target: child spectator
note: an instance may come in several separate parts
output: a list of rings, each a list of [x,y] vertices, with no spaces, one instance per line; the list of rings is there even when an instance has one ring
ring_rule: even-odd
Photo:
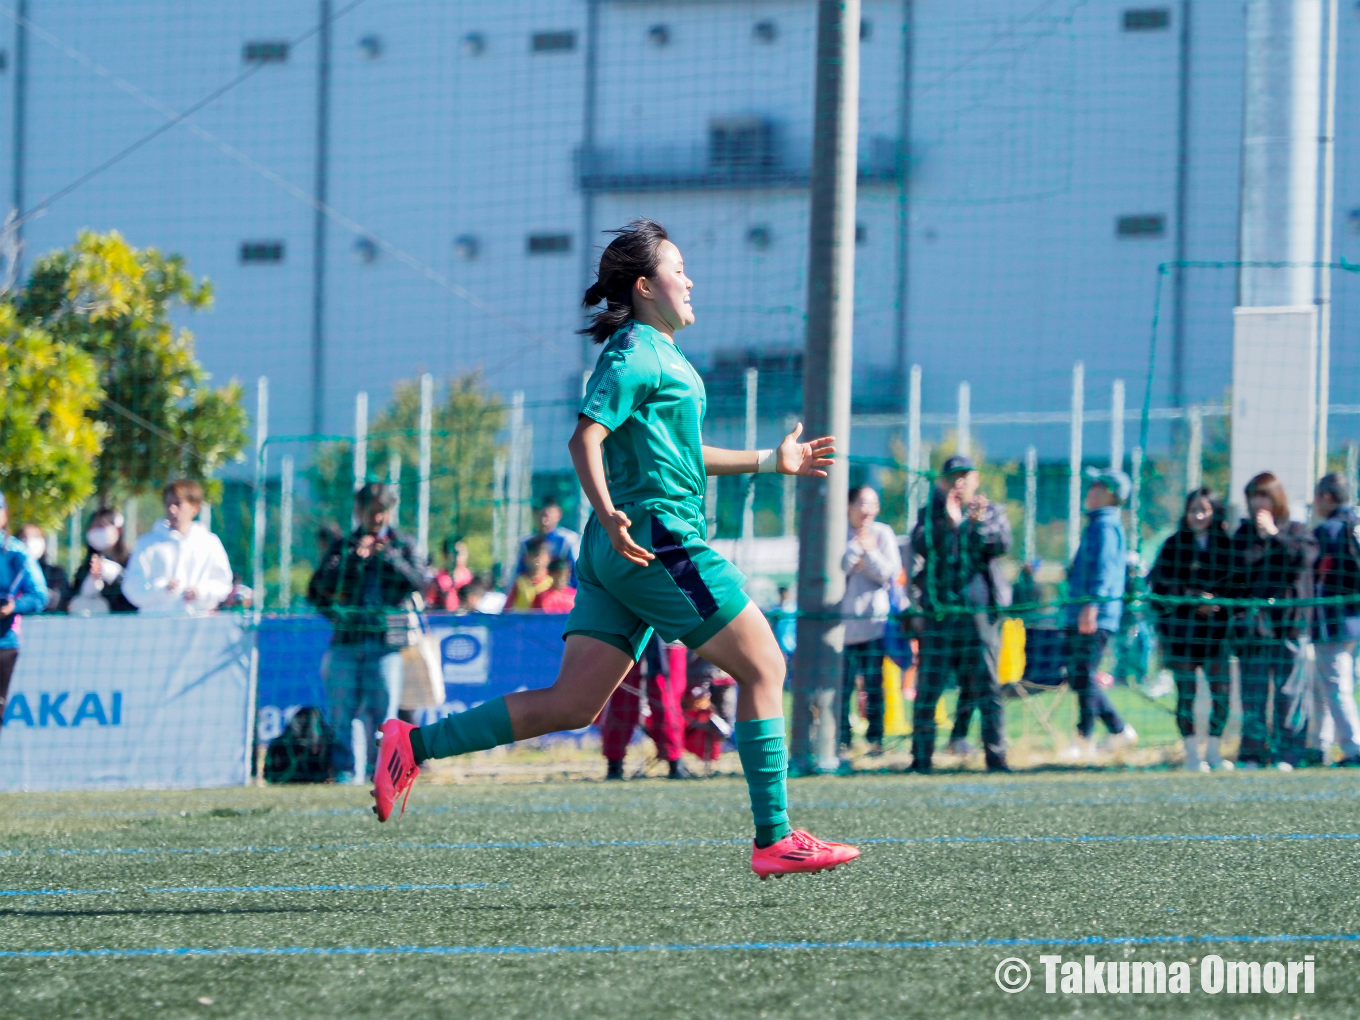
[[[533,608],[535,597],[552,587],[553,582],[548,570],[549,564],[552,560],[551,551],[546,540],[541,536],[536,535],[529,538],[526,543],[522,569],[516,578],[510,609],[514,611],[524,611]]]
[[[552,586],[536,595],[531,608],[554,614],[569,613],[575,605],[576,589],[568,584],[571,572],[570,562],[564,559],[553,559],[549,565],[548,570]]]
[[[122,593],[122,580],[130,554],[124,535],[122,514],[111,507],[103,506],[95,511],[85,535],[87,548],[84,558],[72,582],[74,594],[67,607],[69,614],[83,616],[136,612],[137,608]]]
[[[166,516],[138,541],[130,558],[123,582],[123,593],[132,604],[145,611],[199,615],[213,611],[231,593],[232,571],[220,539],[195,520],[203,503],[203,490],[198,483],[182,479],[168,484],[162,493]]]
[[[1138,738],[1136,731],[1117,714],[1096,678],[1103,654],[1122,617],[1127,572],[1125,537],[1119,509],[1131,492],[1131,480],[1117,468],[1098,473],[1087,470],[1092,479],[1084,501],[1089,520],[1068,573],[1067,635],[1068,683],[1079,698],[1078,738],[1063,753],[1064,758],[1077,759],[1089,756],[1097,717],[1108,728],[1109,736],[1101,749],[1109,753],[1134,745]]]
[[[425,595],[425,600],[430,609],[450,611],[458,610],[460,604],[459,591],[474,579],[468,564],[469,552],[466,542],[459,538],[448,538],[443,545],[443,553],[445,564],[432,578]]]

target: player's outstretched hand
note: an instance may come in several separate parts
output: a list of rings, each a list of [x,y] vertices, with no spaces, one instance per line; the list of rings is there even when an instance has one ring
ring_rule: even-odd
[[[631,521],[624,512],[616,510],[602,518],[601,522],[609,534],[613,548],[626,559],[641,566],[647,566],[654,558],[654,554],[643,548],[632,539],[628,530],[631,526]]]
[[[834,437],[824,437],[805,442],[799,442],[803,426],[800,421],[778,446],[776,468],[778,473],[822,477],[826,477],[827,472],[822,469],[831,465],[834,452]]]

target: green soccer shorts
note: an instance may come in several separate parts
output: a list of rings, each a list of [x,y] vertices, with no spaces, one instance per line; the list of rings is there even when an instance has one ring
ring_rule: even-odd
[[[629,561],[614,550],[608,534],[593,514],[586,526],[577,563],[577,596],[564,634],[582,634],[610,643],[638,659],[654,629],[667,642],[679,640],[692,649],[708,641],[741,612],[749,601],[743,590],[746,579],[742,572],[707,545],[700,530],[703,523],[701,504],[633,505],[623,508],[632,522],[629,532],[636,543],[656,556],[645,568]]]

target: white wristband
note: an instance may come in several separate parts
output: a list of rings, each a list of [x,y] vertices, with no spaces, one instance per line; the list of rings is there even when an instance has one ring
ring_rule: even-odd
[[[758,462],[757,473],[775,473],[777,470],[777,450],[773,449],[767,449],[758,451]]]

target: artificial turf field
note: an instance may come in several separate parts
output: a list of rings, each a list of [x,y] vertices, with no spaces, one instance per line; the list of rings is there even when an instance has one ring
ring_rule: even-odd
[[[610,1017],[918,1017],[1185,1016],[1354,1017],[1360,1009],[1360,775],[1320,771],[1199,776],[1165,771],[1085,771],[991,777],[980,775],[820,777],[792,781],[794,820],[821,835],[860,843],[864,856],[834,873],[759,882],[747,869],[747,797],[740,779],[516,785],[417,786],[403,820],[379,827],[360,788],[294,787],[204,792],[0,795],[0,1018],[75,1017]],[[1046,995],[1038,956],[1111,960],[1285,960],[1316,956],[1316,994],[1208,995],[1195,965],[1190,995]],[[999,991],[993,973],[1006,956],[1028,961],[1035,983],[1016,995]],[[1072,944],[1081,939],[1152,941]]]

